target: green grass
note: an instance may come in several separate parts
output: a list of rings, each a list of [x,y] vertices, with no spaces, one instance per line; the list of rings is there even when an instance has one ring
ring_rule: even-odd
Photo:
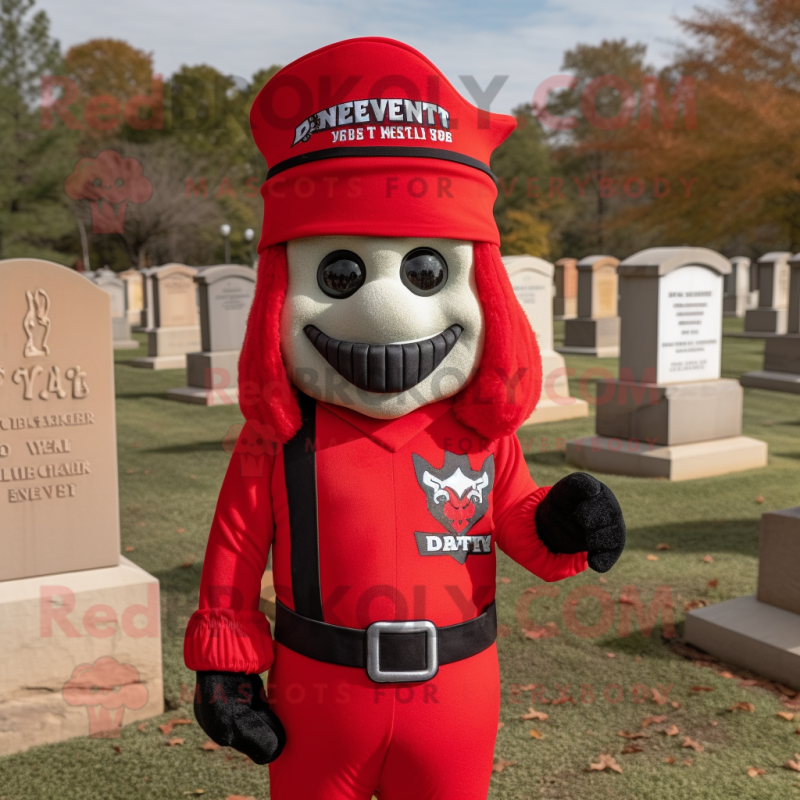
[[[541,583],[500,553],[497,573],[511,582],[498,584],[499,617],[509,634],[499,640],[502,686],[501,730],[498,735],[496,755],[516,764],[493,776],[490,797],[519,800],[531,798],[645,800],[751,800],[799,796],[800,775],[780,768],[800,747],[800,717],[792,724],[775,716],[784,707],[775,694],[756,686],[743,686],[674,653],[659,620],[650,636],[643,636],[634,620],[630,637],[619,638],[622,587],[634,586],[648,607],[657,585],[670,587],[678,637],[682,632],[685,602],[701,599],[711,603],[755,592],[759,517],[764,511],[797,505],[800,480],[800,397],[746,389],[743,433],[768,441],[771,459],[766,469],[683,483],[605,476],[625,511],[630,539],[625,554],[603,584],[593,572],[558,585],[557,599],[535,599],[529,611],[538,624],[555,623],[561,632],[555,638],[525,640],[515,614],[523,590]],[[164,400],[164,392],[184,382],[182,371],[150,373],[120,364],[116,367],[122,546],[135,548],[126,555],[161,581],[166,714],[139,732],[135,726],[124,727],[120,740],[77,739],[0,759],[0,798],[11,800],[79,800],[143,798],[183,798],[202,788],[206,800],[224,800],[229,794],[267,798],[267,772],[230,750],[200,751],[206,738],[194,723],[174,733],[186,740],[183,746],[167,747],[157,725],[172,717],[192,716],[185,688],[193,686],[193,676],[182,664],[181,645],[186,620],[195,606],[206,536],[228,457],[220,445],[225,434],[242,420],[236,407],[201,408]],[[525,429],[523,438],[532,475],[539,484],[551,484],[570,471],[554,440],[593,433],[593,416],[586,419]],[[573,589],[589,585],[603,590],[614,601],[615,617],[607,632],[593,639],[572,634],[564,624],[564,605]],[[762,365],[763,340],[724,339],[723,375],[731,378]],[[665,713],[681,734],[668,738],[657,725],[648,729],[649,739],[636,740],[643,753],[620,755],[627,742],[617,731],[638,731],[643,717]],[[550,715],[546,722],[520,720],[531,703],[531,692],[515,693],[514,686],[539,683],[548,699],[558,698],[560,684],[576,703],[536,706]],[[666,687],[679,708],[633,697],[634,684],[650,688]],[[585,771],[602,751],[615,755],[624,773]],[[587,626],[600,620],[600,604],[587,598],[577,608],[577,620]],[[577,373],[599,365],[616,374],[616,360],[567,357]],[[612,703],[603,694],[613,683],[622,687],[622,700]],[[740,700],[754,704],[756,711],[731,713],[727,709]],[[684,735],[700,741],[703,753],[681,747]],[[768,772],[757,779],[745,775],[750,765]],[[712,692],[692,693],[692,685],[712,686]],[[726,320],[726,330],[741,328],[740,320]],[[544,734],[540,741],[529,737],[531,727]],[[572,382],[573,395],[581,391],[578,376]],[[671,551],[655,551],[657,543],[668,543]],[[118,361],[137,354],[117,353]]]

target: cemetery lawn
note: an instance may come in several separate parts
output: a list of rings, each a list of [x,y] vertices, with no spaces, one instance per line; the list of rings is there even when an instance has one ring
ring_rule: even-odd
[[[620,562],[603,580],[591,571],[554,587],[558,597],[536,599],[529,610],[538,625],[555,624],[559,635],[536,640],[524,638],[515,609],[526,588],[544,585],[502,554],[498,554],[498,612],[504,635],[498,642],[502,682],[501,728],[495,757],[512,763],[492,776],[491,799],[622,800],[767,800],[799,796],[800,774],[782,767],[800,748],[800,704],[793,722],[776,715],[792,711],[776,690],[740,682],[751,676],[726,665],[703,666],[675,649],[662,613],[648,637],[643,635],[634,615],[628,637],[619,624],[633,607],[619,601],[625,587],[634,587],[647,610],[659,585],[671,593],[677,638],[681,637],[687,602],[714,603],[756,591],[759,514],[800,504],[800,396],[745,389],[744,434],[769,441],[770,461],[766,469],[688,482],[601,476],[618,496],[628,523],[628,546]],[[122,552],[161,581],[166,713],[138,730],[136,724],[124,727],[120,739],[77,739],[0,759],[0,800],[125,800],[129,798],[226,800],[230,795],[267,799],[267,771],[231,750],[202,751],[207,738],[195,722],[177,727],[167,738],[157,727],[171,719],[191,719],[193,676],[182,664],[182,640],[185,623],[195,606],[207,532],[228,460],[220,441],[241,420],[237,407],[202,408],[165,400],[165,391],[184,384],[183,371],[148,372],[120,364],[116,367]],[[592,433],[594,417],[524,429],[521,435],[532,475],[539,485],[551,484],[571,471],[558,440]],[[726,338],[723,345],[723,376],[736,378],[744,371],[762,368],[763,340]],[[590,598],[570,606],[572,590],[588,586],[601,593],[614,616],[604,633],[592,637],[570,633],[563,612],[587,626],[601,622],[601,603]],[[574,702],[534,705],[548,720],[522,720],[535,692],[549,700],[570,696]],[[616,374],[616,361],[566,357],[575,372],[600,367]],[[623,772],[587,770],[602,752],[613,756]],[[726,331],[741,329],[740,320],[725,320]],[[666,718],[643,729],[643,720],[653,715]],[[643,733],[649,738],[623,739],[620,732]],[[753,710],[728,710],[737,703],[751,703]],[[652,689],[667,697],[662,705],[653,700]],[[582,392],[577,378],[572,381],[573,396]],[[688,736],[700,750],[682,746]],[[118,351],[118,361],[137,355]],[[178,737],[183,743],[169,746],[166,739]],[[766,773],[748,777],[750,767]]]

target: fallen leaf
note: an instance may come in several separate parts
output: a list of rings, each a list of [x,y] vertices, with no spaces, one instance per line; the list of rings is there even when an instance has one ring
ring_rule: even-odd
[[[728,679],[734,679],[737,677],[728,671],[722,671],[718,673],[721,677]]]
[[[503,771],[507,768],[516,764],[516,762],[512,761],[508,761],[501,758],[495,758],[493,764],[492,768],[492,772],[499,773]],[[235,800],[235,798],[226,798],[226,800]]]
[[[702,558],[703,562],[708,563],[712,563],[714,560],[712,556],[707,554]]]
[[[684,606],[684,610],[688,612],[689,611],[707,606],[708,602],[703,599],[696,599],[686,603]]]
[[[619,603],[621,604],[636,605],[635,601],[631,598],[624,594],[620,594]]]
[[[134,442],[130,445],[134,448],[136,448],[140,447],[140,444],[138,442]]]
[[[543,734],[539,732],[539,731],[535,729],[531,729],[529,732],[530,737],[538,740],[543,738]]]
[[[612,756],[608,754],[600,754],[596,763],[590,763],[589,770],[602,771],[609,769],[622,774],[622,769],[620,766]]]
[[[672,757],[668,757],[664,759],[665,763],[670,764],[674,764],[676,760],[676,759]]]
[[[607,579],[600,577],[597,581],[601,584],[605,584],[607,583]]]
[[[193,720],[186,718],[176,718],[168,720],[168,722],[158,726],[160,731],[167,736],[171,733],[174,727],[178,725],[187,725],[192,724]]]
[[[532,630],[525,631],[524,638],[534,640],[536,640],[558,636],[558,628],[554,622],[548,622],[543,626],[535,628]]]
[[[677,701],[673,701],[669,704],[674,708],[680,708],[680,703]]]
[[[658,715],[656,716],[651,716],[647,717],[642,721],[641,728],[644,729],[651,725],[663,723],[667,719],[666,715]]]
[[[126,546],[125,548],[125,552],[131,553],[129,552],[134,552],[135,548],[132,546]]]
[[[747,776],[754,778],[766,774],[766,771],[762,769],[753,767],[749,767],[747,770]]]
[[[191,560],[184,562],[181,566],[181,568],[185,568],[184,569],[192,567],[194,562],[193,560]]]
[[[150,469],[144,469],[143,474],[145,475],[149,475],[151,471]]]
[[[740,702],[731,706],[728,710],[732,712],[742,710],[740,711],[754,712],[755,708],[753,704],[746,702]]]
[[[136,470],[132,469],[126,469],[126,474],[134,474]]]
[[[679,730],[677,726],[673,724],[667,727],[664,732],[668,736],[674,736],[678,734]]]
[[[177,529],[176,527],[176,532],[180,534],[185,533],[186,529],[182,527],[178,527]]]
[[[621,751],[622,754],[631,754],[644,752],[643,748],[636,745],[626,745]]]
[[[682,763],[686,766],[692,766],[693,762],[692,758],[685,758]]]
[[[144,527],[146,526],[146,522],[141,521],[139,524],[140,527]]]
[[[505,624],[499,624],[497,628],[497,635],[499,639],[508,638],[510,634],[510,627]]]
[[[607,652],[606,655],[609,658],[616,658],[616,654],[612,652]]]
[[[789,759],[784,766],[786,768],[800,773],[800,753],[796,753],[793,760]]]
[[[204,751],[215,751],[219,750],[221,746],[214,742],[210,740],[202,745],[200,749]]]
[[[656,545],[656,550],[661,551],[666,551],[671,550],[671,546],[669,544],[661,543]]]
[[[196,480],[196,475],[192,474],[189,475],[190,479],[195,480]]]
[[[761,504],[764,502],[764,498],[762,495],[758,495],[755,499],[755,501],[757,504]]]
[[[778,716],[787,721],[791,721],[795,718],[795,714],[788,712],[777,712],[777,716]]]
[[[638,739],[648,739],[649,737],[647,734],[639,732],[632,732],[619,731],[617,735],[624,738],[631,740]]]
[[[690,748],[698,752],[703,752],[704,748],[699,742],[687,736],[684,739],[681,746],[685,748]]]
[[[143,723],[142,723],[137,726],[137,730],[141,732],[145,732],[149,723],[145,722]]]
[[[522,715],[521,718],[523,720],[534,720],[545,721],[549,718],[549,714],[535,710],[533,707],[529,707],[528,713]]]
[[[704,686],[699,685],[697,686],[692,686],[691,689],[692,692],[709,692],[714,691],[714,687]]]
[[[508,584],[511,582],[511,579],[506,577],[501,577],[500,580],[501,583]]]
[[[649,561],[658,561],[658,556],[657,556],[653,554],[648,554],[645,558]]]
[[[178,745],[183,745],[186,741],[182,738],[172,738],[166,740],[166,746],[172,747]]]
[[[775,688],[781,693],[790,698],[796,698],[800,693],[797,691],[781,684],[776,683]]]
[[[113,748],[113,749],[116,754],[121,754],[122,752],[122,750],[121,746],[115,745]]]
[[[712,579],[707,582],[706,587],[709,588],[717,588],[719,583],[718,579]]]
[[[663,705],[667,703],[667,698],[656,689],[652,687],[651,692],[651,698],[658,706]]]

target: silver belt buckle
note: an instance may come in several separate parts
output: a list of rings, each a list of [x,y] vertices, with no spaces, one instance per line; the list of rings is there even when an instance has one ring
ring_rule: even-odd
[[[366,671],[372,681],[380,683],[400,683],[426,681],[432,679],[438,671],[438,632],[436,626],[429,620],[414,620],[412,621],[382,621],[371,624],[367,629],[367,660]],[[414,633],[417,632],[426,632],[426,666],[425,670],[407,671],[382,670],[380,663],[380,637],[382,633]]]

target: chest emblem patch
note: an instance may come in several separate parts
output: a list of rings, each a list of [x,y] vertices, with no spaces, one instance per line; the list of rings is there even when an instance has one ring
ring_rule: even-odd
[[[494,481],[494,457],[490,453],[478,471],[471,470],[468,455],[457,455],[445,450],[444,465],[439,469],[435,468],[421,456],[412,454],[416,478],[426,497],[429,512],[445,529],[447,533],[414,532],[419,552],[423,556],[448,555],[463,565],[469,554],[487,554],[491,552],[491,534],[470,535],[472,528],[487,512]]]

